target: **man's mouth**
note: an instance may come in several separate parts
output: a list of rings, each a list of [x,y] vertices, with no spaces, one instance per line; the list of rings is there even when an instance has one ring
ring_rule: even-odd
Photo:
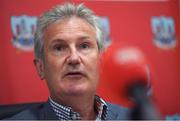
[[[65,77],[81,77],[85,76],[85,74],[81,72],[67,72],[65,75]]]

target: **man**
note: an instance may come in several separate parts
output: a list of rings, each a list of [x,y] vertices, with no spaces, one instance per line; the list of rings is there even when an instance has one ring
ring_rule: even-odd
[[[104,101],[103,99],[96,95],[96,90],[99,80],[99,64],[101,53],[103,49],[102,38],[102,34],[100,29],[98,25],[96,17],[91,10],[87,8],[82,4],[76,5],[70,3],[66,3],[55,7],[41,16],[40,17],[37,24],[37,28],[35,36],[35,56],[34,63],[40,78],[46,80],[49,89],[50,95],[49,100],[44,104],[34,108],[28,109],[12,117],[12,119],[44,119],[77,120],[97,120],[126,119],[128,115],[128,109],[111,104]]]

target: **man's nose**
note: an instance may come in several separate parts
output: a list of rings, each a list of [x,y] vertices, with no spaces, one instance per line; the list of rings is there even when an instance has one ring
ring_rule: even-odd
[[[70,53],[67,59],[67,61],[68,65],[73,66],[79,65],[80,63],[80,57],[78,51],[75,49],[71,49]]]

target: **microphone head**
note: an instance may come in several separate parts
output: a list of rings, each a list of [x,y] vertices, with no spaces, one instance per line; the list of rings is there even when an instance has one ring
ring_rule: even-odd
[[[102,61],[103,74],[104,78],[108,78],[106,79],[110,81],[112,80],[112,83],[108,85],[114,90],[118,91],[119,95],[126,98],[130,96],[129,93],[129,88],[133,86],[131,85],[137,85],[137,84],[145,86],[147,88],[151,87],[150,86],[150,71],[148,66],[148,62],[144,55],[142,51],[136,47],[130,46],[119,46],[119,45],[114,43],[106,50],[103,56]]]

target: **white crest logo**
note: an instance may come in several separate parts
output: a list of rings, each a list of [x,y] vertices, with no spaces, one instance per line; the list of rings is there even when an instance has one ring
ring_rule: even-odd
[[[11,19],[11,25],[13,37],[12,40],[14,46],[19,49],[25,51],[32,51],[34,46],[34,35],[36,27],[37,18],[36,17],[32,17],[24,15],[22,16],[12,16]]]
[[[174,21],[172,17],[169,17],[162,16],[158,17],[152,17],[152,22],[151,20],[153,35],[154,33],[154,42],[157,47],[164,49],[168,49],[176,47],[175,29],[174,25]]]

